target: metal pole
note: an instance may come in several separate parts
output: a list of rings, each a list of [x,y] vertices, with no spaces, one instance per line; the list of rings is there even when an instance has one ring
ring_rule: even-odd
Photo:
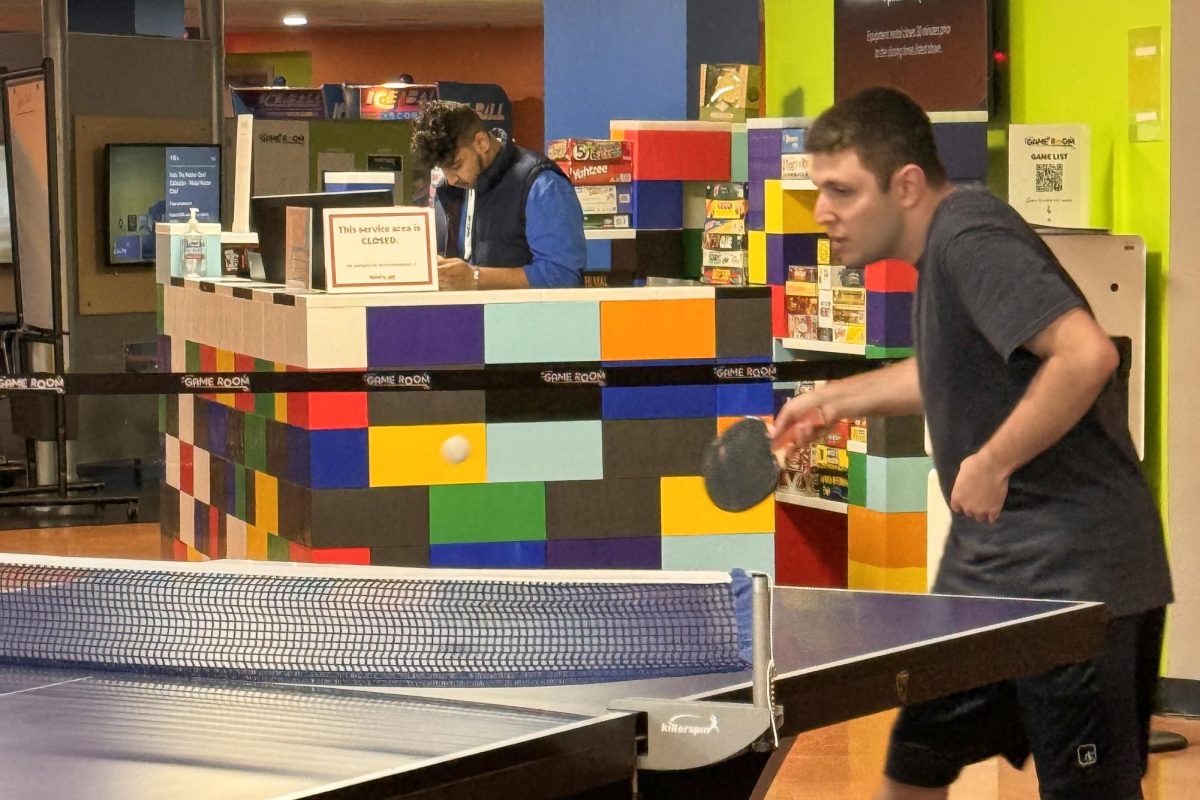
[[[222,127],[225,77],[224,18],[224,0],[200,0],[201,39],[211,42],[211,98],[210,131],[211,143],[220,144],[222,136]]]
[[[64,264],[74,264],[74,237],[69,235],[74,229],[74,210],[73,195],[65,189],[73,185],[70,155],[73,151],[73,137],[70,129],[69,96],[65,86],[68,64],[68,0],[42,0],[43,64],[46,71],[46,103],[49,210],[52,322],[53,332],[54,370],[61,374],[67,372],[67,355],[64,343],[67,326],[64,319],[67,277]],[[62,394],[55,397],[57,494],[60,498],[67,496],[66,400]]]
[[[755,574],[751,575],[752,585],[753,668],[752,702],[755,707],[773,708],[771,685],[773,665],[771,607],[771,597],[769,577],[764,574]]]

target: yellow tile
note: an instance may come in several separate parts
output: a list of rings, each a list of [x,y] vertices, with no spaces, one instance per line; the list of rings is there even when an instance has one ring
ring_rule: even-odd
[[[765,231],[749,231],[748,236],[749,264],[748,280],[750,284],[763,285],[767,284],[767,256],[766,235]]]
[[[235,371],[235,362],[234,353],[228,350],[216,349],[216,372],[229,373]],[[234,395],[229,393],[214,395],[214,399],[219,403],[228,407],[234,407]]]
[[[187,549],[187,561],[192,562],[201,562],[210,560],[207,556],[195,549],[189,546]]]
[[[927,588],[927,575],[925,567],[885,568],[864,564],[851,560],[848,563],[848,583],[847,588],[852,589],[918,593],[925,593]]]
[[[279,533],[278,499],[278,480],[273,476],[260,472],[255,472],[255,526],[263,531],[264,535],[268,532]]]
[[[283,393],[278,393],[274,395],[275,411],[275,421],[287,423],[287,395]]]
[[[412,486],[475,483],[484,483],[487,479],[486,426],[481,423],[464,424],[391,426],[369,427],[369,483],[371,487],[388,486]],[[441,454],[442,444],[453,435],[462,435],[468,440],[470,451],[468,457],[456,464],[448,462]]]
[[[661,479],[661,515],[663,535],[695,535],[775,532],[774,498],[770,497],[747,511],[736,513],[726,512],[716,507],[708,497],[704,489],[702,478],[697,476],[665,477]]]
[[[764,219],[766,233],[776,234],[791,233],[823,233],[823,227],[816,222],[814,216],[817,193],[813,191],[805,191],[783,190],[781,181],[768,180],[764,182]]]
[[[267,534],[265,530],[252,525],[246,524],[246,558],[253,560],[268,560],[268,555]]]

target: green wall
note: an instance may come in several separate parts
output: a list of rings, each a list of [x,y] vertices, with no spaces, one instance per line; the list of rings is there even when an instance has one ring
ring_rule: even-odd
[[[991,185],[1002,197],[1006,192],[1006,128],[1009,123],[1085,123],[1091,126],[1093,154],[1092,187],[1092,224],[1144,237],[1148,249],[1146,470],[1157,491],[1165,514],[1165,421],[1166,317],[1164,285],[1169,265],[1169,86],[1170,0],[1108,0],[1100,13],[1092,0],[997,0],[997,43],[1009,53],[1007,73],[1002,76],[1000,106],[991,123]],[[833,4],[831,0],[765,0],[766,115],[817,115],[833,101]],[[1128,132],[1128,41],[1131,28],[1162,26],[1162,95],[1167,122],[1160,141],[1131,143]]]
[[[814,116],[833,103],[833,0],[764,0],[764,24],[766,76],[765,116]]]
[[[1086,123],[1092,127],[1092,223],[1117,233],[1141,235],[1146,242],[1148,255],[1147,305],[1146,470],[1166,511],[1166,332],[1165,283],[1168,267],[1170,187],[1169,118],[1170,0],[1107,0],[1101,14],[1093,0],[1009,0],[1008,31],[1010,62],[1010,121],[1014,123]],[[1162,26],[1162,98],[1167,121],[1160,142],[1130,142],[1128,120],[1128,41],[1131,28]]]

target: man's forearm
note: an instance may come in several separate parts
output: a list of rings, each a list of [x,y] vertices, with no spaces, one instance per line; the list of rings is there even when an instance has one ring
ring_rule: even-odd
[[[1064,356],[1053,356],[1044,361],[1021,399],[1007,418],[979,451],[980,456],[992,462],[1007,477],[1053,445],[1081,419],[1095,401],[1112,371],[1106,361],[1074,360]]]
[[[508,289],[526,288],[530,286],[524,267],[480,267],[479,272],[478,289]]]
[[[909,358],[901,362],[886,367],[828,383],[822,388],[823,404],[833,409],[838,419],[877,415],[891,416],[920,414],[924,411],[915,358]]]

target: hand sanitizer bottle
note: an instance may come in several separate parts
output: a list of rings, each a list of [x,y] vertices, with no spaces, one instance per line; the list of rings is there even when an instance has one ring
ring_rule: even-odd
[[[183,257],[184,275],[200,277],[206,274],[205,254],[205,235],[200,231],[197,217],[198,209],[191,207],[188,227],[183,239]]]

